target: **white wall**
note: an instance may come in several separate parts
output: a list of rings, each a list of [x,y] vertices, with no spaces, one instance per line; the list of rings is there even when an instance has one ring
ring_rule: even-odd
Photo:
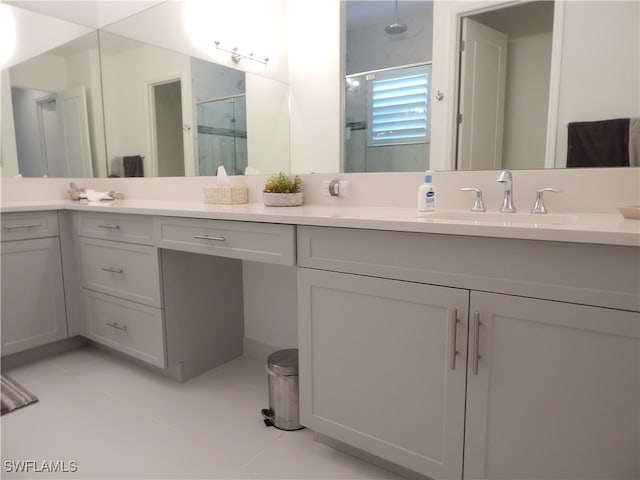
[[[291,138],[291,171],[296,173],[317,172],[340,172],[342,117],[341,109],[342,88],[344,68],[340,61],[340,45],[341,41],[340,16],[341,6],[339,0],[327,0],[310,2],[306,0],[291,0],[289,4],[289,67]]]
[[[432,60],[432,39],[433,3],[428,1],[413,2],[409,1],[399,2],[398,13],[399,22],[408,26],[407,32],[401,34],[389,35],[384,32],[384,27],[394,21],[394,1],[386,1],[387,9],[381,13],[382,17],[373,18],[371,24],[348,30],[346,34],[348,49],[346,60],[346,74],[358,73],[403,65],[428,62]],[[364,8],[375,8],[379,1],[358,1]]]
[[[267,173],[281,171],[289,171],[290,163],[289,86],[281,82],[247,73],[246,76],[247,141],[249,165],[259,173]]]
[[[105,30],[206,60],[282,81],[287,81],[288,71],[287,40],[287,3],[283,0],[252,0],[210,1],[194,2],[170,1],[158,6],[105,27]],[[220,40],[221,46],[230,49],[236,47],[243,53],[255,53],[256,58],[269,57],[268,66],[248,61],[232,62],[229,54],[215,49],[214,40]],[[153,24],[153,29],[146,28]]]
[[[551,32],[509,39],[503,142],[503,168],[521,169],[544,168],[549,92],[550,61],[552,36]]]
[[[15,136],[15,130],[9,73],[8,69],[0,71],[0,172],[0,176],[13,177],[19,173],[16,141]]]
[[[0,14],[6,15],[15,28],[15,39],[6,39],[7,32],[0,32],[0,40],[4,46],[13,40],[15,47],[12,53],[0,67],[1,68],[8,68],[67,42],[91,32],[94,29],[45,15],[36,13],[9,5],[0,4]],[[39,32],[35,36],[33,32]]]
[[[45,165],[45,160],[41,146],[41,141],[38,114],[36,104],[38,100],[50,95],[50,92],[32,89],[16,89],[12,91],[12,100],[14,112],[15,132],[15,139],[18,155],[18,169],[20,174],[27,177],[43,177],[47,172]]]
[[[150,85],[173,79],[181,79],[183,106],[183,119],[193,118],[192,105],[190,63],[189,57],[160,48],[147,45],[117,53],[102,52],[103,68],[103,92],[105,115],[107,151],[108,162],[110,166],[109,173],[117,173],[117,168],[112,171],[111,165],[120,165],[122,156],[143,155],[145,176],[154,176],[156,167],[151,139],[148,135],[151,123],[149,92]],[[193,158],[193,130],[184,133],[185,158]],[[189,164],[184,167],[186,175],[193,175],[193,165]]]
[[[567,123],[574,121],[587,121],[640,116],[640,1],[572,1],[565,4],[562,46],[556,152],[556,166],[565,166],[567,150]]]

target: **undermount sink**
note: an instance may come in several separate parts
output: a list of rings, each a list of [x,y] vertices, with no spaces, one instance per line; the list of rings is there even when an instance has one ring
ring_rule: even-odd
[[[478,224],[523,225],[567,225],[577,220],[577,216],[565,214],[542,214],[520,213],[484,212],[480,212],[449,210],[443,210],[427,213],[420,215],[426,220],[436,222],[460,222]]]

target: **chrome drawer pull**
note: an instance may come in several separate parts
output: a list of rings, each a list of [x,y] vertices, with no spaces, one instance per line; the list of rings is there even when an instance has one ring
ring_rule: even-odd
[[[25,225],[10,225],[1,227],[5,230],[24,229],[26,229],[37,228],[42,226],[42,224],[27,224]]]
[[[123,274],[124,273],[122,268],[118,269],[117,269],[113,267],[101,267],[101,270],[113,273]]]
[[[106,225],[98,225],[98,228],[108,229],[115,230],[120,229],[120,226],[118,225],[104,224]]]
[[[117,322],[111,323],[107,322],[105,323],[108,327],[109,326],[118,330],[125,331],[127,331],[127,327],[126,325],[120,326]]]
[[[474,313],[474,339],[472,359],[473,359],[473,367],[472,367],[474,375],[478,375],[478,365],[480,356],[479,351],[479,331],[481,323],[480,320],[480,312],[476,311]]]
[[[200,235],[196,235],[195,234],[194,239],[199,239],[215,241],[224,241],[226,240],[224,236],[216,236]]]
[[[456,348],[457,330],[457,325],[458,321],[457,314],[457,309],[453,308],[451,312],[450,323],[451,321],[450,353],[449,361],[451,370],[455,370],[456,358],[457,352]]]

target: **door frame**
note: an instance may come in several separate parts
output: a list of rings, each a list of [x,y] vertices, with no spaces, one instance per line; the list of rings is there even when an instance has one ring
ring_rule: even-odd
[[[147,147],[148,155],[143,157],[144,168],[145,176],[156,177],[158,172],[157,135],[156,122],[155,87],[180,81],[182,118],[183,128],[183,134],[191,130],[191,122],[185,116],[185,84],[186,78],[184,74],[180,73],[175,73],[153,78],[145,82],[145,105],[147,113],[146,119],[147,125]],[[185,176],[188,175],[188,166],[192,163],[187,156],[187,138],[183,138],[183,151],[185,167]]]
[[[42,169],[45,177],[48,177],[49,173],[49,160],[46,146],[44,121],[43,114],[43,105],[51,103],[56,103],[56,112],[58,108],[56,94],[52,93],[35,99],[36,114],[38,125],[38,140],[40,149],[42,164]],[[60,124],[57,128],[61,128]]]

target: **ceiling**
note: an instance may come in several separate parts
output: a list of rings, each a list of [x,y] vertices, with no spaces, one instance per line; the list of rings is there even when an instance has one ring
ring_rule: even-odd
[[[370,27],[376,23],[380,24],[381,28],[395,22],[395,1],[391,0],[346,0],[347,30],[353,30]],[[425,3],[432,3],[432,0],[400,0],[398,3],[398,19],[399,23],[405,23],[415,14],[424,11]]]
[[[50,0],[41,1],[36,0],[4,0],[2,2],[35,12],[89,27],[94,28],[100,28],[136,13],[164,2],[165,0],[71,0],[64,1]]]

